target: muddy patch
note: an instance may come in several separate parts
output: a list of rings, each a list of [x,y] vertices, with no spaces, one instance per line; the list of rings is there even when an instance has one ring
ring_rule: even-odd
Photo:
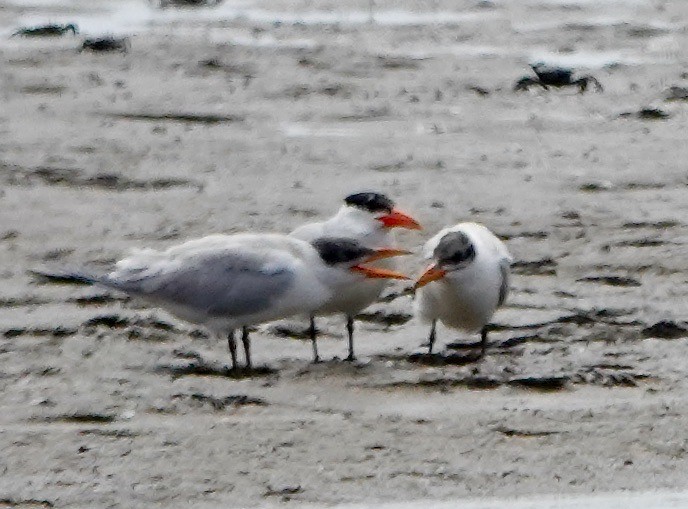
[[[420,68],[420,60],[406,57],[386,56],[378,56],[377,61],[377,65],[384,69],[391,70],[416,70]]]
[[[556,275],[556,268],[557,264],[555,260],[551,258],[543,258],[543,259],[528,261],[514,261],[511,266],[511,271],[516,274],[525,275]]]
[[[55,85],[43,84],[41,85],[28,85],[21,88],[21,92],[24,94],[33,95],[60,95],[68,88],[61,85]]]
[[[555,336],[549,336],[543,333],[535,333],[513,337],[505,340],[496,345],[495,348],[511,348],[529,343],[553,343],[561,341],[561,337]],[[446,348],[455,348],[456,343],[449,343]]]
[[[271,326],[268,330],[269,333],[278,337],[300,340],[311,340],[310,327],[304,327],[301,325],[294,323],[282,323]],[[317,336],[320,336],[324,331],[316,327],[315,331]]]
[[[665,101],[688,101],[688,87],[674,86],[671,86],[668,91],[665,92]]]
[[[376,121],[391,118],[391,110],[387,107],[382,107],[380,108],[370,108],[360,113],[353,113],[330,118],[330,120],[336,121],[351,122]]]
[[[610,286],[625,287],[637,287],[641,286],[641,282],[634,278],[622,276],[606,275],[600,276],[588,276],[578,279],[579,282],[591,282],[598,283]]]
[[[640,120],[665,120],[671,117],[671,114],[661,109],[657,108],[645,107],[647,108],[642,108],[636,111],[629,111],[621,113],[617,116],[620,118],[632,118]]]
[[[120,191],[141,190],[153,190],[158,191],[172,188],[189,187],[199,190],[203,188],[202,184],[187,179],[167,178],[159,178],[148,180],[138,180],[130,179],[119,174],[103,173],[88,177],[83,170],[75,168],[42,166],[33,168],[27,168],[2,163],[0,166],[0,170],[4,170],[2,177],[8,185],[25,186],[40,184],[51,186],[59,186],[88,189]]]
[[[665,241],[660,239],[652,238],[642,238],[638,239],[631,239],[620,241],[602,246],[603,249],[608,249],[612,247],[629,247],[638,248],[651,247],[655,247],[672,244],[672,242]]]
[[[524,231],[526,232],[504,233],[498,233],[497,236],[504,240],[510,240],[518,238],[535,239],[537,240],[549,238],[549,233],[545,231]]]
[[[64,414],[51,416],[35,417],[30,420],[48,423],[64,423],[87,424],[108,424],[113,422],[117,419],[114,415],[105,413],[89,412],[75,412],[77,413]]]
[[[147,328],[151,328],[167,332],[173,332],[180,333],[181,331],[171,324],[154,318],[138,318],[132,319],[115,314],[110,314],[106,315],[101,315],[88,319],[81,325],[87,328],[104,327],[114,329],[121,329],[131,325]]]
[[[227,410],[236,409],[243,406],[263,406],[268,405],[266,401],[259,398],[255,398],[244,395],[231,395],[222,397],[218,397],[197,392],[189,394],[175,394],[171,396],[172,403],[172,407],[166,407],[159,411],[172,412],[177,413],[183,410],[187,410],[210,409],[216,412],[222,412]]]
[[[467,376],[454,378],[434,377],[421,378],[417,380],[406,380],[367,385],[366,387],[371,388],[389,390],[407,389],[414,390],[427,390],[443,392],[448,392],[454,389],[495,389],[501,386],[502,382],[495,377],[485,376]]]
[[[245,116],[236,114],[229,114],[225,115],[213,114],[181,113],[157,113],[151,112],[149,113],[109,113],[105,115],[108,117],[121,120],[138,121],[145,121],[174,122],[196,124],[212,125],[242,122],[245,120]]]
[[[530,375],[532,376],[515,377],[506,381],[506,384],[515,387],[526,389],[550,392],[553,391],[557,391],[565,389],[572,379],[571,377],[562,375]]]
[[[413,318],[412,314],[400,312],[387,312],[379,310],[378,311],[361,313],[357,314],[355,319],[365,322],[377,324],[387,328],[405,324]]]
[[[10,308],[32,306],[42,305],[48,303],[48,300],[33,296],[28,297],[6,298],[0,298],[0,308]]]
[[[0,498],[0,509],[5,509],[16,508],[20,509],[25,508],[52,508],[56,506],[53,502],[46,500],[32,499],[10,498]]]
[[[44,337],[61,338],[77,334],[78,330],[76,329],[58,326],[58,327],[50,328],[12,327],[7,329],[3,332],[3,336],[8,339],[25,336],[32,337]]]
[[[478,366],[470,368],[459,368],[454,372],[449,366],[446,373],[438,374],[425,373],[414,376],[408,372],[404,375],[405,379],[375,384],[367,384],[366,387],[389,390],[408,389],[418,389],[443,392],[460,389],[497,389],[501,387],[508,387],[520,390],[542,392],[557,392],[570,390],[574,385],[588,385],[602,387],[636,387],[642,382],[658,381],[656,377],[628,366],[617,369],[612,365],[585,366],[568,373],[544,373],[513,375],[508,368],[499,374],[481,374]]]
[[[623,228],[630,229],[645,229],[643,228],[661,230],[677,227],[681,225],[681,223],[677,221],[673,220],[666,220],[662,221],[651,222],[645,221],[629,222],[622,224]]]
[[[117,297],[107,294],[101,294],[99,295],[94,295],[82,297],[71,298],[66,301],[72,303],[73,303],[80,307],[96,307],[116,303],[126,302],[130,301],[130,297]]]
[[[199,61],[198,64],[199,68],[209,70],[223,71],[229,74],[237,74],[247,76],[251,76],[255,74],[255,68],[249,64],[241,63],[227,63],[216,57],[212,57]]]
[[[646,373],[637,371],[631,366],[607,364],[601,364],[582,368],[570,378],[572,383],[593,385],[607,387],[636,387],[642,381],[656,380],[656,378]]]
[[[326,84],[315,87],[315,86],[303,84],[291,86],[276,94],[273,98],[279,98],[300,99],[312,95],[317,95],[331,97],[338,97],[343,99],[347,99],[351,98],[355,89],[348,85],[337,83],[332,84]]]
[[[167,8],[197,8],[212,7],[220,5],[224,0],[152,0],[152,2],[156,7],[164,9]]]
[[[660,321],[642,330],[643,337],[648,338],[672,339],[688,338],[688,324],[681,324],[671,321]]]
[[[371,165],[369,168],[372,171],[385,173],[390,172],[395,172],[403,170],[407,167],[407,161],[405,160],[388,163],[384,163]]]
[[[136,432],[130,430],[124,429],[106,429],[92,428],[92,429],[79,430],[79,435],[84,436],[100,436],[114,438],[119,439],[123,439],[134,438],[142,435],[142,433]]]
[[[292,496],[304,492],[303,488],[299,485],[294,486],[274,487],[268,486],[267,490],[263,494],[263,498],[274,497],[281,497],[282,501],[285,502],[291,500]]]
[[[426,366],[462,366],[478,362],[482,357],[477,351],[476,353],[464,354],[453,353],[447,354],[416,353],[410,354],[407,358],[410,363]]]
[[[508,437],[531,438],[535,438],[542,437],[564,433],[565,432],[554,430],[537,430],[517,429],[501,425],[493,428],[494,431]]]

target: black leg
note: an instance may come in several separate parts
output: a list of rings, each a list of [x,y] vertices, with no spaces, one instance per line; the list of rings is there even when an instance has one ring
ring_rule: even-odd
[[[354,325],[354,319],[351,315],[347,315],[347,319],[346,326],[348,334],[348,340],[349,344],[348,349],[348,357],[345,359],[348,361],[355,361],[353,341]]]
[[[481,344],[480,342],[481,352],[480,357],[482,358],[484,357],[486,353],[487,343],[488,331],[487,327],[483,327],[481,331]]]
[[[317,333],[315,325],[315,321],[314,316],[310,316],[310,323],[309,332],[312,344],[313,354],[313,362],[316,363],[321,362],[318,354],[317,343]]]
[[[432,354],[432,351],[433,347],[436,337],[436,320],[433,320],[432,323],[429,338],[429,347],[428,354]]]
[[[244,349],[245,354],[246,368],[249,369],[252,367],[250,349],[250,343],[249,330],[245,325],[242,329],[242,341]]]
[[[232,329],[228,335],[228,345],[232,361],[232,369],[237,370],[237,361],[236,346],[234,332]]]

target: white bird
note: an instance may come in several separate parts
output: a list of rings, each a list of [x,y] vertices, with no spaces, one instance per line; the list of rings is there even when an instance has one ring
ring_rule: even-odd
[[[481,331],[481,357],[484,356],[487,343],[487,325],[497,308],[505,302],[509,289],[509,277],[512,258],[503,242],[484,226],[474,223],[461,223],[451,227],[443,229],[425,244],[423,254],[431,263],[414,284],[417,291],[415,307],[417,315],[423,320],[432,323],[429,338],[429,354],[432,350],[436,336],[436,323],[439,319],[446,326],[470,332]]]
[[[327,221],[310,223],[297,228],[289,235],[309,242],[324,237],[335,237],[350,238],[369,248],[376,248],[394,245],[394,240],[390,230],[397,227],[411,229],[421,229],[420,224],[410,216],[397,209],[393,201],[385,195],[377,192],[362,192],[347,196],[338,212]],[[349,344],[347,361],[355,360],[353,343],[354,323],[354,316],[377,300],[388,282],[380,280],[350,285],[345,288],[341,288],[337,294],[311,316],[310,325],[310,332],[316,363],[318,359],[316,333],[314,315],[323,315],[341,313],[346,314],[346,325]],[[393,268],[392,264],[385,264],[385,268]]]
[[[368,278],[408,278],[396,272],[365,266],[361,263],[406,253],[396,249],[370,249],[348,239],[323,238],[311,243],[278,234],[237,234],[233,235],[213,235],[183,243],[163,251],[148,249],[137,250],[117,263],[113,271],[104,275],[93,275],[78,271],[65,273],[37,273],[48,278],[98,285],[124,292],[168,311],[182,320],[203,326],[218,337],[227,337],[233,368],[238,368],[234,330],[241,328],[247,368],[251,368],[249,326],[300,314],[309,315],[329,300],[339,287],[360,284]]]

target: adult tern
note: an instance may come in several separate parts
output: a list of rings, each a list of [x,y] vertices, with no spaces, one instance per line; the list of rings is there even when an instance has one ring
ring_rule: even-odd
[[[368,248],[351,239],[321,238],[311,243],[280,234],[213,235],[183,243],[163,251],[148,249],[137,250],[116,264],[113,271],[100,275],[79,271],[64,273],[38,273],[51,278],[98,285],[123,292],[165,309],[182,320],[203,326],[218,337],[227,337],[233,368],[238,368],[234,330],[241,329],[247,368],[251,368],[249,326],[300,314],[310,315],[327,303],[340,288],[363,283],[367,279],[389,278],[408,279],[399,272],[363,265],[368,262],[407,253],[393,248]]]
[[[325,221],[305,224],[292,231],[290,236],[308,241],[324,237],[337,237],[350,238],[369,248],[376,248],[395,245],[390,229],[396,228],[421,229],[420,224],[410,216],[396,208],[394,202],[384,194],[376,192],[362,192],[349,195],[344,199],[344,203],[333,217]],[[316,330],[314,316],[341,313],[346,316],[346,326],[348,337],[348,355],[346,360],[351,361],[355,359],[353,342],[354,328],[354,316],[377,300],[386,285],[386,281],[378,280],[354,284],[340,288],[336,295],[330,299],[311,316],[309,329],[314,351],[314,361],[318,361]],[[386,268],[393,267],[387,263]]]

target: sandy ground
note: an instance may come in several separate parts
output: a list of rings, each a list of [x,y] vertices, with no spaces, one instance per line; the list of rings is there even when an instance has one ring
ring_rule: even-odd
[[[233,507],[362,504],[397,501],[685,489],[688,467],[687,339],[688,257],[688,103],[663,99],[671,86],[688,86],[688,3],[653,0],[376,1],[373,24],[365,1],[227,1],[215,9],[158,10],[142,2],[0,2],[0,403],[0,507]],[[358,362],[311,364],[309,342],[279,335],[269,325],[254,334],[255,362],[266,367],[242,378],[226,376],[227,347],[163,313],[99,290],[34,284],[25,271],[47,265],[106,265],[134,246],[162,247],[213,232],[283,231],[334,212],[348,191],[383,190],[424,223],[425,232],[401,232],[398,243],[415,250],[440,227],[461,220],[481,221],[505,239],[516,260],[510,303],[495,316],[489,356],[480,364],[462,365],[456,344],[475,340],[441,328],[439,338],[445,354],[431,363],[416,360],[428,330],[412,318],[410,297],[395,297],[398,286],[359,323]],[[578,94],[575,89],[513,93],[511,86],[538,59],[573,66],[600,79],[606,91]],[[79,22],[83,34],[53,39],[8,38],[17,27],[39,21]],[[106,32],[131,35],[129,53],[78,53],[82,38]],[[341,318],[322,319],[321,353],[327,360],[346,355]],[[659,121],[618,115],[658,107],[670,116]],[[414,255],[401,262],[405,270],[417,274],[422,262]]]

